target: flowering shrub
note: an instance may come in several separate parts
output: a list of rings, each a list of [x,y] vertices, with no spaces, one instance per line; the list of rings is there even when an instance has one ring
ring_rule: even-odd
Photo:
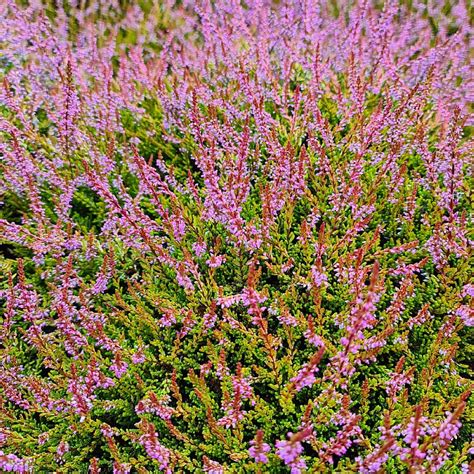
[[[472,318],[472,204],[472,33],[467,2],[371,2],[272,0],[53,2],[3,0],[0,6],[0,55],[1,260],[0,470],[16,472],[361,472],[471,472],[469,419],[472,345],[468,343]]]

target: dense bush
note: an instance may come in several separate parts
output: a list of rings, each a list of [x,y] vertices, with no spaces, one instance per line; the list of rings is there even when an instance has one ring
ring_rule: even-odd
[[[472,300],[472,139],[472,31],[467,3],[455,2],[246,0],[99,2],[4,2],[0,3],[0,48],[1,265],[0,470],[19,472],[338,472],[469,472],[470,404]]]

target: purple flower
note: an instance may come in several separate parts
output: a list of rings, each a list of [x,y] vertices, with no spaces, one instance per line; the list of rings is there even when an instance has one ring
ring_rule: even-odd
[[[254,458],[257,463],[268,463],[268,458],[267,453],[271,452],[271,448],[268,444],[263,442],[263,430],[258,430],[257,434],[255,439],[250,441],[249,455]]]
[[[217,255],[219,256],[212,255],[206,262],[209,266],[211,268],[217,268],[219,267],[225,262],[226,258],[224,255]]]
[[[61,441],[58,446],[56,450],[57,455],[60,461],[61,460],[62,460],[64,456],[68,451],[69,453],[69,445],[67,442],[63,441]]]

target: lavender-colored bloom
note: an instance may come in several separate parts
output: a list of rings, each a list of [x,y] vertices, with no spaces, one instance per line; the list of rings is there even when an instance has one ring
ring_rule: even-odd
[[[278,441],[275,445],[277,449],[277,455],[288,465],[293,463],[303,451],[303,447],[300,442],[296,441],[295,442],[289,441]],[[288,433],[288,437],[294,436],[292,432]]]
[[[54,460],[96,474],[103,467],[107,472],[203,470],[216,473],[255,469],[255,463],[279,463],[292,473],[332,469],[340,457],[340,468],[373,473],[393,466],[413,472],[436,472],[459,460],[469,385],[456,366],[457,355],[467,344],[462,328],[474,325],[471,301],[474,286],[467,281],[472,250],[469,193],[472,150],[472,25],[466,0],[435,1],[191,0],[157,2],[77,0],[55,2],[3,0],[0,4],[0,236],[2,252],[0,259],[0,400],[7,428],[0,430],[0,470],[8,472],[49,471]],[[75,437],[94,432],[98,414],[110,414],[94,449],[104,453],[103,459],[86,459]],[[426,360],[423,369],[392,367],[393,355],[402,350],[411,361]],[[123,428],[133,398],[139,422],[134,430]],[[383,398],[384,414],[369,409],[375,388]],[[301,424],[285,440],[288,420]],[[308,428],[312,421],[322,426],[318,433]],[[274,452],[264,440],[276,440]],[[247,447],[248,434],[257,432]]]

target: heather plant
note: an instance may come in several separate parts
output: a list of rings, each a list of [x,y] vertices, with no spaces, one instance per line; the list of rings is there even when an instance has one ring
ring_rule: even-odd
[[[3,1],[0,5],[0,177],[0,316],[0,470],[10,472],[212,472],[468,473],[472,471],[472,324],[472,187],[473,125],[472,24],[468,2],[409,1],[199,1]]]

